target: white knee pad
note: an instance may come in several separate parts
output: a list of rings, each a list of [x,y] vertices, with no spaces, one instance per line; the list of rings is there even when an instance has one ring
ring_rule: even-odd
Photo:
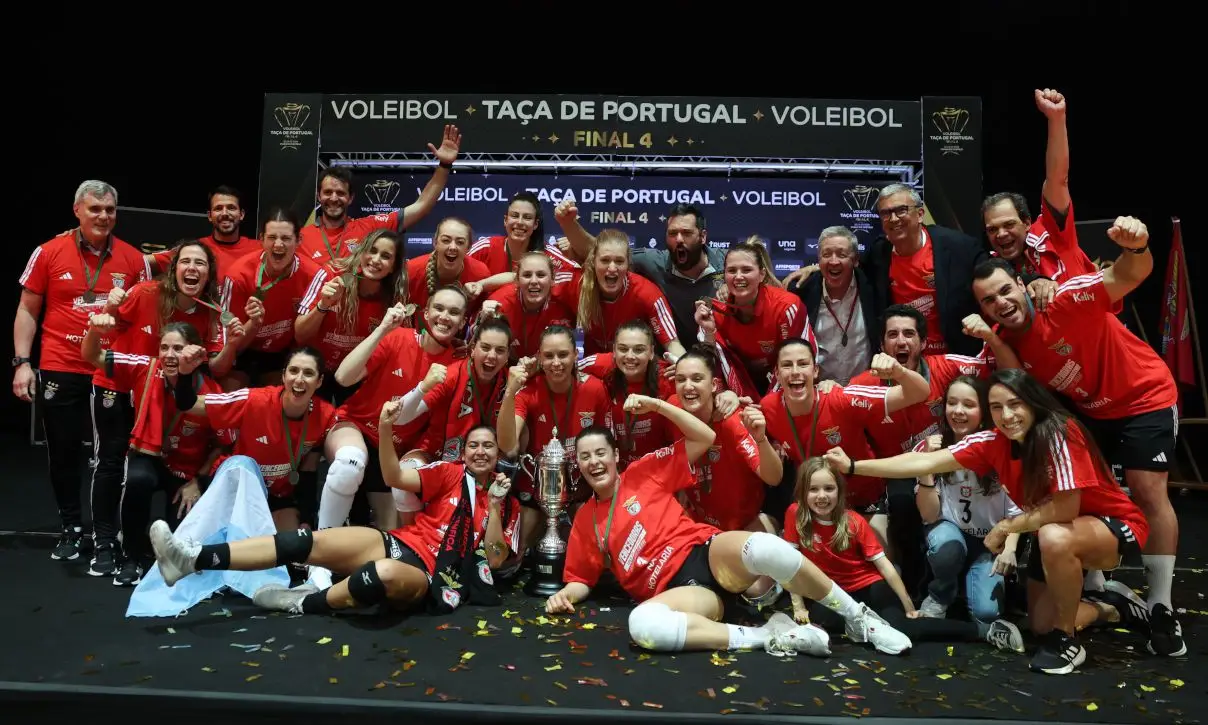
[[[628,620],[629,632],[632,641],[643,648],[654,651],[678,652],[682,650],[686,642],[687,617],[684,613],[671,610],[669,606],[659,603],[645,603],[636,607],[631,613]]]
[[[764,532],[751,533],[742,549],[741,558],[744,565],[752,574],[771,576],[776,582],[783,584],[791,580],[800,568],[803,557],[793,546],[779,537]]]
[[[353,446],[346,446],[339,449],[331,463],[324,482],[324,488],[345,496],[351,496],[355,494],[363,481],[367,457],[367,453]]]
[[[391,493],[395,503],[396,510],[401,513],[407,513],[419,511],[423,509],[424,505],[421,499],[415,493],[396,488],[392,488]],[[400,469],[416,469],[424,465],[421,461],[414,459],[404,459],[400,461]]]

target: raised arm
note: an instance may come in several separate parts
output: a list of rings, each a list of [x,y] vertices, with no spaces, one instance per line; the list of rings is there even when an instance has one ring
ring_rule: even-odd
[[[372,354],[387,334],[400,326],[405,316],[404,305],[397,303],[388,309],[382,322],[343,359],[335,373],[336,380],[340,385],[348,387],[363,379],[366,373],[366,365]]]
[[[576,201],[569,195],[555,207],[555,219],[563,231],[570,246],[571,255],[578,263],[583,263],[594,246],[596,241],[581,225],[579,221]]]
[[[1117,302],[1138,287],[1152,272],[1154,264],[1153,258],[1148,246],[1149,234],[1146,225],[1137,218],[1121,216],[1117,218],[1114,224],[1107,233],[1110,239],[1122,248],[1123,252],[1119,258],[1102,272],[1103,283],[1112,302]]]
[[[886,413],[889,414],[926,400],[930,392],[930,385],[920,374],[906,368],[894,357],[885,353],[876,353],[870,365],[870,372],[880,379],[891,379],[899,384],[887,390],[885,402]]]
[[[105,352],[101,344],[101,338],[113,330],[116,325],[116,321],[112,315],[103,313],[90,315],[89,325],[81,345],[81,353],[84,360],[99,369],[105,369]]]
[[[435,206],[447,183],[451,168],[458,155],[462,136],[456,126],[446,125],[440,148],[429,143],[428,148],[438,160],[439,164],[433,171],[432,177],[425,186],[417,200],[405,207],[399,217],[399,232],[404,231],[427,215]]]
[[[378,450],[380,466],[384,483],[391,488],[404,490],[418,495],[421,490],[421,480],[418,470],[413,468],[402,468],[399,464],[399,458],[394,448],[393,437],[390,433],[394,418],[398,413],[401,402],[389,400],[384,403],[379,416],[379,443]]]
[[[1047,119],[1048,135],[1045,159],[1046,176],[1042,190],[1043,201],[1055,212],[1060,215],[1067,214],[1071,204],[1068,182],[1070,160],[1066,116],[1066,103],[1063,95],[1054,89],[1035,90],[1035,101],[1038,108]]]
[[[684,434],[687,457],[690,463],[694,463],[706,453],[716,438],[716,433],[710,425],[700,420],[690,413],[665,401],[641,395],[631,394],[625,401],[624,410],[639,415],[652,412],[656,412],[671,421]]]

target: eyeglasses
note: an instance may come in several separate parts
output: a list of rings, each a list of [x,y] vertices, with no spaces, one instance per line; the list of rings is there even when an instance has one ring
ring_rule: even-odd
[[[881,219],[886,220],[893,218],[904,218],[909,212],[917,207],[913,205],[903,205],[889,209],[880,209],[876,212]]]

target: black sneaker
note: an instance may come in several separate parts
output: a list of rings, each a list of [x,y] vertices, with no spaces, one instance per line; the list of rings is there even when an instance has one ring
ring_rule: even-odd
[[[1054,630],[1040,638],[1041,642],[1030,664],[1030,670],[1047,674],[1062,675],[1071,673],[1086,660],[1086,652],[1076,639],[1060,630]]]
[[[1162,656],[1178,657],[1186,654],[1187,648],[1182,635],[1181,625],[1167,606],[1159,603],[1154,605],[1149,617],[1150,627],[1150,639],[1147,646],[1150,653]]]
[[[74,560],[79,557],[83,539],[82,530],[78,527],[67,527],[63,529],[56,545],[50,555],[53,560]]]
[[[144,572],[143,568],[135,558],[125,558],[113,580],[113,585],[119,587],[133,587],[138,585],[141,581],[141,577]]]
[[[96,577],[117,575],[118,570],[118,559],[116,545],[112,542],[97,542],[88,574]]]
[[[1106,604],[1116,609],[1120,617],[1119,626],[1140,633],[1148,633],[1150,629],[1150,613],[1147,604],[1127,586],[1120,582],[1113,581],[1101,591],[1084,592],[1083,597],[1088,601]]]

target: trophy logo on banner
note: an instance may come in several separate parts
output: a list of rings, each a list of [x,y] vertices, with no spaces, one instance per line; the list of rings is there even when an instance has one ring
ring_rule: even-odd
[[[965,150],[962,142],[973,141],[972,136],[966,135],[965,130],[970,120],[970,114],[967,109],[948,106],[931,114],[932,124],[939,133],[930,135],[930,140],[939,144],[942,155],[957,155]]]
[[[389,211],[394,209],[394,204],[402,190],[399,182],[387,179],[379,179],[365,185],[363,189],[370,206],[364,211],[373,212]]]
[[[280,148],[284,150],[298,150],[301,146],[301,137],[313,135],[313,131],[304,129],[311,115],[311,107],[306,104],[290,102],[273,108],[273,116],[280,130],[271,132],[271,136],[281,136]]]
[[[547,530],[535,548],[532,575],[524,590],[531,596],[547,598],[561,590],[567,545],[561,538],[558,532],[559,522],[569,503],[569,484],[566,469],[566,454],[555,427],[552,439],[548,442],[536,460],[530,455],[521,456],[520,463],[521,468],[532,477],[538,504],[547,517]],[[535,464],[534,468],[526,467],[526,463]]]

